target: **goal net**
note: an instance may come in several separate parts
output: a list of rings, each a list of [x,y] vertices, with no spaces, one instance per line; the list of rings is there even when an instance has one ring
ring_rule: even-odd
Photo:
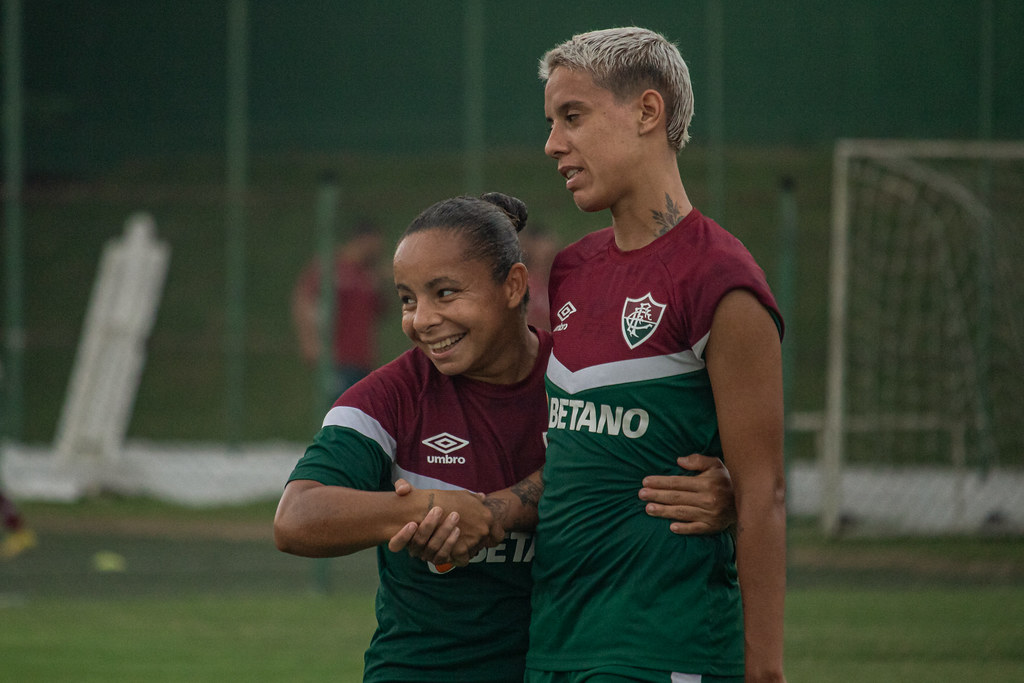
[[[937,532],[1024,529],[1024,343],[1024,155],[1024,143],[987,142],[842,140],[834,154],[828,370],[820,458],[822,524],[832,534],[854,526]]]

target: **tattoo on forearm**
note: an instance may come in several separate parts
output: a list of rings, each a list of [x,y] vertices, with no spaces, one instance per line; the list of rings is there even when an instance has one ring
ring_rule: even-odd
[[[540,496],[544,488],[530,479],[525,479],[512,486],[510,490],[518,497],[524,506],[530,506],[537,507]]]
[[[508,511],[508,506],[506,502],[498,498],[488,496],[484,498],[483,503],[486,507],[490,509],[495,520],[500,523],[504,524]]]
[[[429,495],[427,508],[427,512],[428,514],[433,507],[434,507],[434,501],[435,495],[432,491]]]
[[[674,202],[670,196],[666,192],[666,211],[662,211],[652,210],[652,215],[659,228],[658,232],[659,236],[666,233],[682,220],[681,207]]]

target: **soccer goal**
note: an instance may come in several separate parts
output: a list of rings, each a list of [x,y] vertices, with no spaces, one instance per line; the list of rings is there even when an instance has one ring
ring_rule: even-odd
[[[851,524],[933,532],[968,531],[1024,523],[1024,478],[1024,236],[1024,142],[841,140],[835,148],[834,162],[826,409],[820,421],[821,518],[824,531],[834,534]],[[996,495],[994,487],[1015,482],[1007,493]]]

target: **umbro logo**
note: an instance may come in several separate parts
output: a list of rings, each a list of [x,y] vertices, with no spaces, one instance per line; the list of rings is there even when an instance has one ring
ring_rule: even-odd
[[[427,462],[433,464],[465,464],[466,460],[463,456],[452,456],[451,453],[455,452],[469,444],[469,441],[445,432],[444,432],[421,441],[422,443],[437,451],[443,455],[427,455]]]
[[[469,441],[444,432],[421,441],[422,443],[442,453],[447,455],[468,445]]]
[[[560,321],[560,324],[555,327],[553,331],[554,332],[565,330],[568,326],[566,322],[567,318],[577,310],[571,301],[566,303],[555,313]]]

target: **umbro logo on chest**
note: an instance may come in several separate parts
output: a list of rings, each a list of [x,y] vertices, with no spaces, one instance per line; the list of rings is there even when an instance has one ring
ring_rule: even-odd
[[[466,464],[466,459],[459,455],[451,455],[455,452],[468,445],[469,441],[445,432],[438,434],[423,440],[422,443],[439,452],[441,455],[427,455],[427,462],[433,464]]]

